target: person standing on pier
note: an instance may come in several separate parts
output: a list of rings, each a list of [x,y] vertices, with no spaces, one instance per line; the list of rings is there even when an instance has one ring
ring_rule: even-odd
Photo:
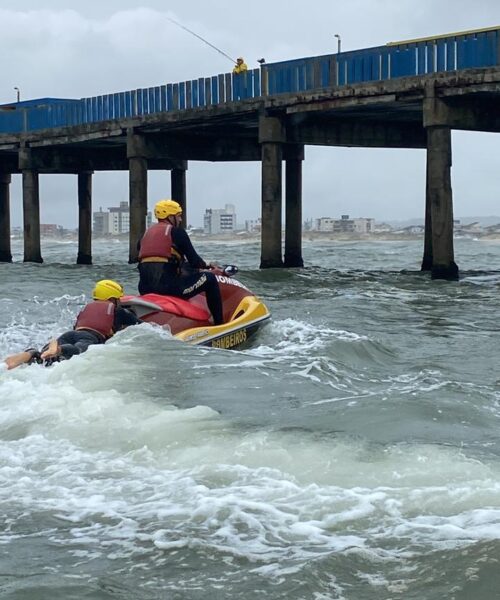
[[[242,57],[238,57],[236,61],[236,64],[233,69],[233,74],[237,75],[242,73],[247,72],[248,68],[247,65]]]
[[[242,57],[238,57],[235,65],[233,69],[233,100],[239,100],[244,96],[243,92],[246,79],[246,74],[248,70],[247,65]]]

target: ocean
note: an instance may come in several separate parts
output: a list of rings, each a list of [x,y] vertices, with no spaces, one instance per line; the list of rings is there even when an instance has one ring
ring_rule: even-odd
[[[462,274],[459,282],[432,281],[420,271],[422,241],[304,243],[305,268],[259,270],[259,243],[217,242],[195,243],[204,259],[239,265],[239,279],[267,303],[273,318],[246,350],[236,351],[190,347],[147,323],[124,330],[103,346],[92,346],[86,354],[48,368],[38,365],[0,372],[0,599],[5,600],[160,600],[229,600],[261,598],[295,600],[493,600],[500,597],[500,379],[497,373],[500,302],[500,243],[457,239],[454,252]],[[122,282],[128,294],[137,291],[137,268],[127,264],[128,242],[95,242],[93,266],[75,266],[77,244],[44,241],[42,248],[45,264],[23,264],[21,242],[13,241],[14,264],[0,264],[0,357],[41,344],[70,328],[97,279],[112,278]]]

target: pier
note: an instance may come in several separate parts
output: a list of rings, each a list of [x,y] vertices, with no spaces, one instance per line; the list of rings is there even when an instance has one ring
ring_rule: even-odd
[[[76,174],[79,227],[77,263],[91,264],[92,174],[96,171],[125,170],[129,172],[130,231],[129,262],[137,261],[137,243],[146,228],[148,170],[170,170],[172,197],[180,203],[186,213],[189,209],[186,187],[189,161],[261,161],[261,268],[302,266],[302,169],[306,145],[371,147],[376,148],[421,148],[427,152],[426,198],[422,198],[422,210],[425,214],[425,236],[421,268],[434,278],[454,280],[460,276],[453,249],[453,203],[450,171],[452,159],[451,134],[452,129],[499,132],[500,118],[497,106],[500,93],[500,27],[402,42],[368,49],[267,64],[241,75],[219,74],[211,77],[77,100],[45,98],[0,106],[0,261],[10,262],[10,185],[12,174],[22,174],[24,234],[24,261],[41,263],[39,174]],[[285,211],[285,245],[281,241],[283,200]]]

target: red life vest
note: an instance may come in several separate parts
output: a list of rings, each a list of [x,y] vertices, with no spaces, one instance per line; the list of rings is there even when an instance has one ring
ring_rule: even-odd
[[[172,256],[172,238],[171,234],[172,226],[170,223],[160,222],[153,225],[146,231],[141,240],[140,247],[139,260],[155,257],[170,259]]]
[[[113,335],[113,326],[116,308],[114,302],[104,301],[94,301],[85,306],[78,316],[74,328],[75,330],[86,329],[97,332],[107,339]]]

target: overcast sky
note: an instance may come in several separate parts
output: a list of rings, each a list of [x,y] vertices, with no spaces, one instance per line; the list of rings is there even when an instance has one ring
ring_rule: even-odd
[[[88,0],[84,3],[59,0],[0,0],[0,104],[15,100],[14,86],[20,88],[23,100],[44,97],[79,98],[179,81],[231,71],[231,61],[168,20],[178,21],[232,57],[244,56],[250,68],[257,67],[257,58],[264,57],[269,62],[326,54],[337,51],[336,33],[341,34],[343,50],[360,49],[406,39],[500,25],[500,0],[345,0],[286,0],[242,2],[189,0],[174,2],[155,0]],[[303,170],[303,218],[348,214],[354,217],[373,217],[380,221],[424,217],[425,150],[342,149],[307,146]],[[453,184],[455,217],[500,215],[500,135],[453,132]],[[260,163],[208,163],[190,162],[187,177],[189,222],[200,226],[205,208],[222,208],[227,203],[235,203],[239,222],[260,216]],[[75,228],[77,217],[76,176],[43,174],[40,178],[41,221]],[[93,210],[128,200],[128,173],[95,173],[93,181]],[[170,195],[170,173],[150,172],[148,195],[150,208],[159,199]],[[20,176],[14,176],[11,188],[12,225],[22,225]]]

